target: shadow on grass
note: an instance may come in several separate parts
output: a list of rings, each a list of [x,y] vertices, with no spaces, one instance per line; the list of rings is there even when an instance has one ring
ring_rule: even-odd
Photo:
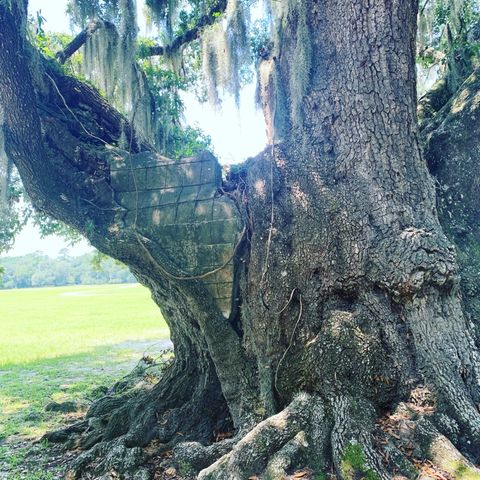
[[[104,386],[109,386],[133,369],[144,353],[155,357],[172,344],[169,340],[164,339],[157,341],[151,340],[122,342],[117,344],[97,346],[86,352],[33,361],[28,363],[3,366],[0,370],[0,443],[13,435],[18,435],[30,438],[34,438],[65,421],[65,415],[45,411],[45,405],[52,401],[61,402],[69,400],[75,400],[86,403],[95,397],[95,391]]]

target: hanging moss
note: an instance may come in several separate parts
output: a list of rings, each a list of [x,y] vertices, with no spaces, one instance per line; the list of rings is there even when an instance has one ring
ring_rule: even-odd
[[[118,29],[119,41],[117,51],[117,59],[119,71],[118,82],[118,96],[126,111],[131,111],[137,107],[135,104],[135,69],[134,67],[135,63],[137,27],[136,16],[136,8],[134,0],[119,0],[121,22]]]
[[[478,22],[478,2],[474,0],[436,0],[428,2],[423,0],[420,6],[418,39],[421,62],[424,67],[428,68],[435,64],[439,67],[450,94],[454,93],[464,80],[471,73],[477,55],[477,47],[469,40],[469,33],[473,25]]]
[[[272,41],[273,49],[270,53],[271,58],[280,56],[282,51],[283,31],[287,29],[294,32],[296,37],[293,55],[288,55],[291,60],[289,67],[289,77],[287,86],[283,86],[283,79],[276,73],[274,77],[275,83],[276,110],[275,114],[276,136],[282,135],[278,129],[280,121],[282,132],[286,127],[285,117],[290,117],[292,125],[299,125],[303,119],[303,100],[307,92],[311,74],[312,62],[312,40],[308,23],[308,15],[306,3],[293,0],[276,1],[270,0],[268,8]],[[284,97],[288,88],[288,106]]]
[[[99,18],[116,24],[119,20],[120,7],[119,9],[119,0],[70,0],[67,5],[67,9],[72,19],[73,23],[83,28],[85,27],[88,22],[93,18]]]
[[[171,39],[173,31],[174,18],[179,6],[179,0],[146,0],[146,5],[150,12],[150,16],[152,21],[165,32],[167,39]]]
[[[246,65],[251,63],[251,54],[249,36],[249,30],[250,22],[248,5],[245,4],[245,0],[229,0],[223,22],[218,22],[204,32],[202,43],[203,70],[208,90],[210,103],[218,104],[219,98],[218,89],[221,88],[234,96],[237,103],[239,103],[239,94],[242,82],[242,75]]]
[[[447,24],[455,33],[461,28],[462,20],[465,10],[472,7],[470,0],[437,0],[431,1],[423,0],[420,5],[418,27],[418,40],[420,48],[426,48],[430,46],[439,46],[442,40],[446,40],[447,32]]]
[[[82,16],[94,12],[106,12],[111,20],[115,20],[115,24],[108,23],[87,41],[84,48],[84,73],[87,78],[94,83],[114,106],[128,116],[134,126],[139,139],[154,143],[154,119],[152,115],[154,108],[145,76],[136,63],[137,24],[135,0],[117,0],[105,1],[100,5],[96,1],[75,0],[76,7],[84,22],[86,19]],[[118,10],[114,14],[108,13],[115,4]]]
[[[117,54],[119,47],[119,38],[115,29],[111,28],[102,28],[86,42],[84,50],[84,62],[83,66],[85,76],[101,90],[110,101],[115,98],[117,80],[120,74],[118,70],[117,58]]]
[[[169,4],[169,0],[146,0],[146,5],[151,11],[153,13],[157,16],[162,18],[166,15]]]
[[[295,49],[293,54],[289,80],[290,96],[291,117],[294,125],[299,125],[303,118],[302,103],[308,87],[311,73],[312,55],[311,37],[307,21],[307,16],[306,7],[304,2],[299,2],[294,11],[289,14],[295,16],[297,25],[296,32],[296,40]]]
[[[224,45],[224,39],[223,41],[224,32],[222,26],[218,24],[206,31],[202,39],[202,69],[205,80],[209,102],[213,105],[218,106],[220,102],[218,91],[220,67],[219,62],[220,57],[218,52],[222,49],[219,45]]]

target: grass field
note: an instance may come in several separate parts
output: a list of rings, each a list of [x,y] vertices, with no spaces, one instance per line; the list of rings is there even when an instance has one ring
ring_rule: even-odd
[[[45,411],[45,405],[52,401],[60,402],[74,400],[89,404],[99,387],[109,386],[130,371],[145,352],[154,355],[167,345],[168,329],[158,309],[151,299],[148,290],[138,285],[106,285],[89,287],[85,286],[38,289],[0,291],[0,479],[38,478],[30,473],[26,476],[18,475],[19,467],[24,468],[23,456],[28,451],[27,447],[17,448],[26,439],[37,438],[47,430],[57,427],[67,420],[68,415]]]
[[[96,347],[116,344],[127,340],[131,340],[168,337],[168,329],[160,314],[158,307],[151,300],[148,290],[136,284],[124,284],[122,285],[84,286],[0,291],[0,368],[67,355],[92,352]]]

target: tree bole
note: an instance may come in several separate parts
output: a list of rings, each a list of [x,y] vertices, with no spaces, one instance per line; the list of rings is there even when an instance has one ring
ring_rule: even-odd
[[[0,4],[0,33],[0,71],[8,73],[8,82],[0,80],[0,105],[21,105],[4,116],[7,147],[36,206],[82,231],[99,250],[126,263],[142,284],[147,285],[170,326],[176,360],[156,387],[135,397],[99,400],[89,410],[90,426],[82,434],[89,449],[75,464],[78,477],[100,457],[105,458],[94,470],[96,475],[116,464],[107,452],[116,451],[124,469],[131,473],[144,459],[137,449],[156,439],[169,448],[179,444],[179,431],[191,443],[193,472],[201,478],[238,479],[306,466],[324,474],[333,467],[340,478],[391,478],[399,472],[413,479],[406,453],[394,437],[384,443],[379,421],[401,405],[414,409],[413,392],[422,386],[433,399],[435,414],[428,410],[430,421],[447,439],[446,424],[456,434],[451,443],[473,462],[480,460],[480,359],[471,324],[462,312],[461,289],[455,249],[443,232],[437,213],[435,189],[420,147],[416,115],[415,62],[416,2],[395,0],[382,2],[307,0],[285,10],[280,18],[281,30],[265,74],[263,105],[272,142],[265,151],[245,163],[242,179],[233,193],[222,190],[222,183],[210,183],[205,199],[214,211],[209,241],[204,244],[198,216],[190,217],[187,228],[181,231],[178,212],[183,189],[201,184],[201,174],[193,174],[193,184],[154,186],[176,195],[174,221],[165,221],[168,203],[155,204],[138,183],[148,168],[167,168],[147,144],[137,144],[133,131],[129,130],[131,152],[117,147],[124,120],[88,86],[62,75],[41,58],[32,77],[32,59],[12,52],[26,51],[10,11]],[[196,270],[206,253],[199,245],[216,252],[219,244],[226,246],[213,268],[219,282],[206,282],[204,270]],[[235,437],[217,448],[208,448],[214,429],[235,428]],[[385,461],[386,446],[398,452],[399,461]],[[305,28],[309,33],[308,52],[299,50]],[[199,205],[200,188],[184,205]],[[298,78],[299,58],[304,60],[306,78]],[[142,219],[139,204],[145,200],[149,218]],[[126,163],[121,183],[115,161]],[[18,71],[35,90],[22,86]],[[232,218],[238,219],[231,231],[226,225]],[[170,238],[164,225],[176,227]],[[25,121],[31,126],[28,137],[25,132]],[[29,108],[21,95],[30,96]],[[292,99],[298,87],[302,95]]]

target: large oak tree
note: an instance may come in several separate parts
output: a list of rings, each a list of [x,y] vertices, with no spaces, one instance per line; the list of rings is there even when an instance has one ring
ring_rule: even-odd
[[[170,326],[176,359],[154,388],[100,399],[92,405],[86,420],[50,437],[55,440],[72,438],[86,451],[74,463],[75,476],[92,470],[96,476],[113,469],[132,479],[145,458],[144,448],[154,440],[174,450],[174,458],[185,474],[204,479],[282,478],[294,468],[310,467],[320,478],[334,469],[339,478],[416,478],[414,459],[431,459],[437,467],[453,475],[480,475],[473,465],[480,457],[480,353],[475,343],[474,322],[478,322],[478,284],[479,96],[477,73],[449,88],[445,100],[432,106],[420,132],[417,120],[416,67],[417,0],[313,0],[272,2],[272,40],[264,46],[259,67],[260,91],[270,145],[223,181],[216,161],[208,152],[175,162],[157,154],[153,138],[140,132],[147,122],[123,117],[94,88],[66,74],[58,65],[101,31],[117,28],[97,17],[54,61],[43,58],[25,39],[25,2],[1,0],[0,7],[0,117],[6,154],[14,163],[36,208],[82,232],[99,250],[127,264],[140,282],[149,287]],[[169,54],[218,25],[225,9],[232,20],[243,2],[212,2],[192,28],[185,29],[166,46],[150,45],[141,52],[143,56]],[[219,56],[204,46],[210,70],[222,67]],[[212,444],[214,431],[234,430],[234,437]],[[440,184],[439,209],[434,183],[422,153],[422,141],[430,167]],[[145,103],[145,95],[123,93],[131,105]],[[457,244],[464,275],[464,303],[454,240]],[[128,28],[120,20],[120,42],[128,38]],[[141,71],[129,65],[131,76],[142,82]],[[166,2],[147,2],[161,12]],[[238,83],[238,75],[228,76],[229,82]],[[241,68],[234,60],[224,67]]]

